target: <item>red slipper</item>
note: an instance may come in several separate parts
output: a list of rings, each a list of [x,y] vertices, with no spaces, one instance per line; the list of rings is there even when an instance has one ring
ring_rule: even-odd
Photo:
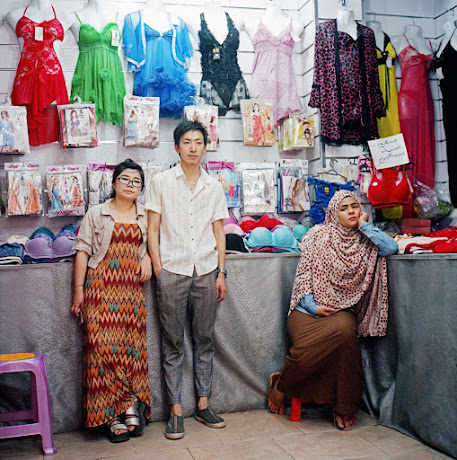
[[[278,373],[274,373],[269,376],[269,386],[268,401],[268,405],[270,408],[270,403],[276,405],[272,397],[272,392],[280,376],[280,374]],[[278,413],[282,415],[284,412],[285,406],[284,402],[279,408],[279,412]]]

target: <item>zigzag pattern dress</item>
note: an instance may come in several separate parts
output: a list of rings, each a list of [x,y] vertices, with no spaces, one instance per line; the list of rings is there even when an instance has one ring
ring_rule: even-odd
[[[135,395],[146,404],[146,417],[150,417],[150,395],[148,373],[145,299],[142,285],[136,272],[139,262],[138,250],[142,240],[142,234],[138,224],[128,224],[116,223],[108,250],[104,258],[95,269],[89,268],[85,285],[85,302],[83,311],[86,328],[84,351],[84,410],[86,426],[93,427],[101,425],[114,417],[122,414],[134,403]]]

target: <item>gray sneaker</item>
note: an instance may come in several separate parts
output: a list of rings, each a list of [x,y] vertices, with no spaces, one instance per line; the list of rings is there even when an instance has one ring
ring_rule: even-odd
[[[197,410],[195,416],[195,420],[199,421],[212,428],[222,428],[226,426],[225,421],[212,410],[210,406],[202,410]]]
[[[183,438],[185,433],[184,428],[184,417],[175,415],[170,417],[170,418],[165,429],[164,435],[168,439],[174,440]]]

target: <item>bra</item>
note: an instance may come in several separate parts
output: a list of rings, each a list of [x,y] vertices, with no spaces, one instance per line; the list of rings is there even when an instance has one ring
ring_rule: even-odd
[[[224,232],[226,235],[229,234],[236,234],[240,236],[241,236],[245,235],[245,231],[238,225],[236,224],[231,223],[224,225]]]
[[[73,247],[75,243],[76,237],[73,229],[70,228],[74,226],[65,226],[56,237],[49,229],[43,227],[35,231],[25,245],[25,251],[28,256],[35,259],[53,259],[72,256],[77,253]]]
[[[263,215],[258,221],[253,220],[245,220],[241,219],[239,224],[243,231],[246,232],[250,231],[258,227],[264,227],[268,229],[275,228],[273,227],[284,224],[282,222],[274,218],[272,218],[267,215]]]
[[[408,205],[410,193],[412,193],[412,188],[405,170],[405,166],[398,166],[396,167],[377,170],[373,167],[373,175],[368,190],[368,199],[374,208],[385,208]]]
[[[264,227],[258,227],[253,230],[248,237],[245,237],[245,242],[248,247],[252,249],[256,249],[262,247],[271,247],[273,248],[291,252],[299,252],[297,240],[292,230],[284,225],[280,225],[270,230]]]

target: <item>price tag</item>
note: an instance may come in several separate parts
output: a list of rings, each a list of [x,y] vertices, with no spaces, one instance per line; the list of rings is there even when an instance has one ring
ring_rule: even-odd
[[[35,26],[35,40],[38,41],[43,41],[44,37],[44,31],[43,27],[37,26]]]
[[[112,35],[111,46],[113,46],[118,47],[120,43],[120,34],[118,30],[112,30]]]

